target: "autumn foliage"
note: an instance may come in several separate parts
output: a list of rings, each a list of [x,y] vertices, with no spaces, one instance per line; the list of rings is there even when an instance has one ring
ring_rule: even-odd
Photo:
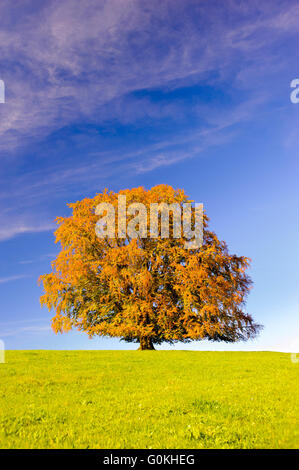
[[[196,249],[185,249],[185,238],[129,238],[99,239],[94,231],[98,218],[94,210],[100,202],[110,202],[116,207],[118,194],[126,194],[127,204],[142,202],[148,208],[150,203],[166,202],[183,204],[190,200],[182,190],[175,190],[165,184],[146,190],[141,187],[116,193],[105,191],[91,199],[87,198],[69,205],[72,209],[72,216],[57,219],[56,242],[60,243],[61,251],[52,264],[52,273],[41,276],[44,292],[41,298],[41,304],[56,312],[51,324],[55,332],[67,331],[74,327],[91,335],[119,337],[126,341],[140,342],[140,349],[153,349],[156,343],[208,339],[216,341],[234,342],[254,337],[260,328],[244,310],[244,303],[252,282],[246,273],[249,262],[248,258],[229,254],[225,242],[219,241],[214,232],[208,230],[208,218],[204,214],[204,228],[203,245]]]

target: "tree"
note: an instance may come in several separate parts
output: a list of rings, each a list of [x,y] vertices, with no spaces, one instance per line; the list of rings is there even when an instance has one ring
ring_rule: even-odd
[[[261,326],[254,323],[252,317],[244,311],[245,301],[252,282],[246,272],[249,265],[249,258],[229,254],[225,242],[219,241],[215,233],[208,229],[208,217],[204,213],[203,228],[203,243],[201,247],[186,250],[184,233],[180,238],[173,238],[174,218],[172,212],[169,219],[170,229],[170,238],[151,238],[149,230],[146,237],[131,238],[128,234],[125,239],[118,236],[119,217],[116,213],[116,238],[99,238],[94,230],[99,219],[96,213],[97,204],[104,202],[112,204],[117,209],[118,195],[125,195],[127,204],[142,202],[148,210],[151,203],[177,203],[182,207],[189,200],[183,190],[176,190],[166,185],[160,185],[147,190],[141,187],[122,191],[118,193],[105,191],[92,198],[69,204],[72,209],[72,216],[57,219],[56,242],[61,243],[61,251],[52,263],[52,272],[39,277],[45,289],[40,302],[56,312],[52,320],[52,327],[56,333],[66,331],[73,327],[85,332],[91,337],[95,335],[117,337],[130,342],[140,342],[140,349],[154,349],[154,344],[181,342],[206,339],[216,341],[234,342],[255,337]]]

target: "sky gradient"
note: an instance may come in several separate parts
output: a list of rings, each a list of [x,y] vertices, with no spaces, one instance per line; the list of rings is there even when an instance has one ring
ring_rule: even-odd
[[[66,204],[95,194],[107,187],[113,190],[166,183],[185,190],[195,201],[203,203],[210,220],[210,226],[228,245],[230,252],[251,257],[252,263],[250,274],[255,284],[247,303],[247,309],[264,328],[257,340],[233,345],[205,341],[176,346],[183,349],[260,350],[296,351],[299,347],[299,321],[298,186],[299,104],[290,103],[291,81],[299,77],[299,6],[297,1],[220,1],[170,0],[145,2],[133,0],[63,1],[3,0],[0,5],[0,77],[6,84],[6,102],[0,105],[0,299],[0,336],[7,349],[135,349],[136,345],[103,338],[90,340],[85,335],[74,332],[56,336],[50,329],[51,314],[38,303],[41,290],[37,283],[38,276],[50,271],[50,262],[58,251],[53,234],[55,217],[71,214]]]

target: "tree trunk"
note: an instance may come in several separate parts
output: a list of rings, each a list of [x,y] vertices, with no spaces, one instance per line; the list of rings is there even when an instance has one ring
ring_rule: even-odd
[[[146,337],[141,337],[140,340],[140,345],[138,349],[139,350],[155,350],[153,343],[151,339],[152,338]]]

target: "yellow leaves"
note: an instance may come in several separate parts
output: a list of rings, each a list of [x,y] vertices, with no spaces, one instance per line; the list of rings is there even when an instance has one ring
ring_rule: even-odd
[[[153,278],[151,274],[147,269],[143,269],[138,275],[139,279],[139,286],[141,296],[143,296],[146,300],[151,295],[153,283]]]
[[[117,208],[119,194],[125,195],[127,204],[142,202],[147,208],[152,203],[182,203],[190,201],[182,189],[175,190],[167,185],[160,185],[148,190],[142,187],[123,190],[118,193],[106,190],[92,198],[88,198],[69,204],[72,214],[68,217],[57,217],[56,243],[60,243],[61,251],[52,264],[52,272],[40,277],[44,290],[40,303],[57,312],[51,323],[55,332],[68,331],[72,326],[91,335],[109,335],[131,340],[149,336],[154,342],[208,338],[217,340],[222,339],[229,341],[239,339],[254,333],[257,328],[250,316],[242,311],[241,306],[250,287],[250,280],[246,274],[250,259],[229,254],[225,242],[219,241],[216,235],[207,228],[208,217],[204,214],[204,242],[201,248],[194,250],[185,250],[183,239],[145,238],[104,240],[96,236],[95,227],[98,220],[95,209],[100,202],[108,202]],[[116,216],[116,228],[119,223]]]
[[[61,315],[62,314],[57,313],[52,319],[52,328],[55,333],[56,333],[60,332],[61,333],[70,331],[72,327],[72,323],[70,319]]]

